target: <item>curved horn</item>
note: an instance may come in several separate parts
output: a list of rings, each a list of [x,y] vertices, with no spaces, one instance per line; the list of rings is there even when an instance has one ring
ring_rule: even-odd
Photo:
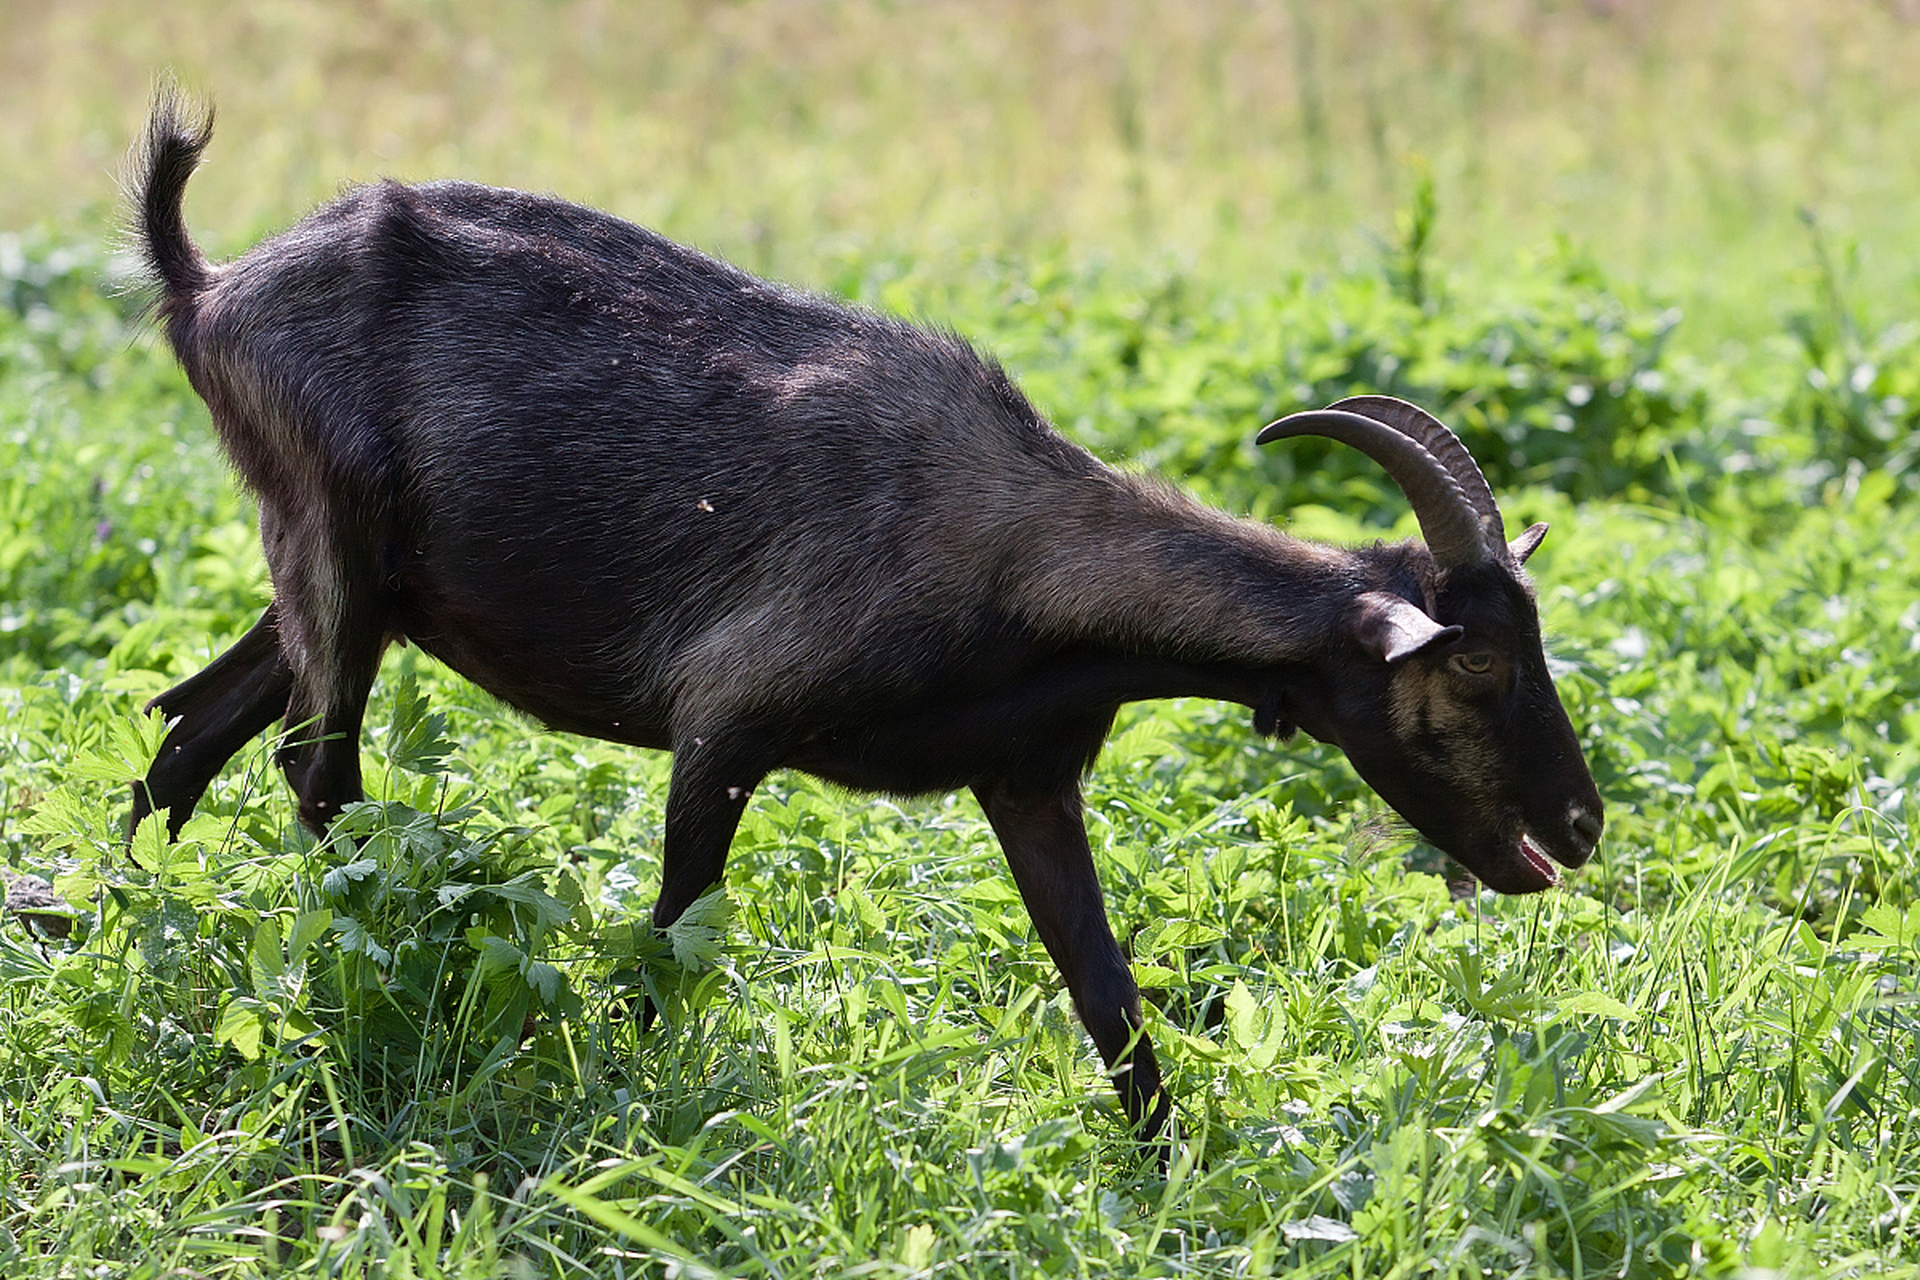
[[[1258,444],[1301,435],[1321,435],[1357,448],[1385,469],[1409,500],[1429,549],[1439,567],[1450,568],[1480,562],[1494,556],[1493,544],[1504,550],[1504,540],[1496,538],[1491,546],[1486,533],[1486,519],[1455,474],[1420,440],[1376,418],[1336,407],[1293,414],[1268,425],[1255,437]]]
[[[1476,461],[1454,432],[1434,416],[1416,404],[1394,397],[1382,395],[1363,395],[1346,398],[1328,407],[1357,413],[1377,420],[1418,441],[1441,462],[1456,479],[1481,516],[1499,516],[1497,502]],[[1496,540],[1504,543],[1504,524],[1499,522],[1488,530],[1490,542]]]

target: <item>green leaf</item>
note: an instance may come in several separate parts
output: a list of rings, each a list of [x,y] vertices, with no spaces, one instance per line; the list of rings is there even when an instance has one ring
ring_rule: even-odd
[[[214,1033],[216,1041],[230,1045],[250,1062],[259,1059],[267,1023],[265,1008],[260,1002],[244,996],[232,995],[227,998],[217,1020]]]
[[[1179,985],[1182,980],[1180,974],[1171,968],[1155,964],[1136,961],[1131,964],[1130,969],[1137,987],[1143,990],[1156,990],[1171,989]]]
[[[1228,1027],[1237,1043],[1244,1049],[1257,1043],[1259,1039],[1258,1022],[1259,1008],[1250,991],[1242,981],[1235,979],[1225,1002]]]
[[[479,927],[467,930],[466,941],[481,955],[483,972],[504,970],[518,972],[524,960],[524,952],[510,940]]]
[[[329,931],[333,920],[333,913],[324,907],[301,913],[295,917],[287,942],[286,953],[290,963],[298,963],[309,948]]]
[[[1160,921],[1144,930],[1136,941],[1136,949],[1140,954],[1154,955],[1207,946],[1225,937],[1225,930],[1214,922],[1185,918]]]
[[[279,922],[274,915],[266,915],[256,928],[248,952],[248,970],[251,989],[255,997],[269,1004],[278,1003],[282,995],[282,985],[288,973]]]
[[[836,902],[840,909],[853,917],[861,929],[870,934],[882,932],[886,923],[885,914],[876,902],[857,886],[848,885],[836,896]]]
[[[707,966],[724,951],[725,931],[735,911],[723,885],[719,886],[699,898],[665,931],[676,961],[685,968],[697,969]]]
[[[128,852],[137,865],[156,870],[169,863],[169,840],[167,832],[167,814],[155,811],[142,819],[135,831]],[[184,838],[186,834],[184,830],[180,845],[191,848],[192,844]]]
[[[1858,918],[1859,929],[1849,940],[1889,942],[1900,948],[1912,948],[1920,938],[1920,904],[1904,909],[1885,902],[1875,902],[1867,907]]]
[[[61,786],[46,795],[28,816],[18,824],[23,833],[42,837],[45,847],[52,849],[74,847],[88,840],[96,828],[95,815],[91,806],[73,787]]]
[[[362,857],[346,864],[331,868],[322,876],[321,891],[334,899],[344,899],[354,883],[373,877],[379,870],[379,863],[371,857]]]
[[[572,918],[569,906],[544,890],[539,883],[540,873],[527,872],[505,883],[490,886],[489,891],[501,899],[531,908],[535,911],[534,929],[541,930],[555,928],[568,922]]]
[[[109,721],[106,726],[106,740],[97,747],[79,753],[70,764],[70,773],[85,781],[130,785],[147,774],[170,725],[161,712],[156,710]]]
[[[1555,1007],[1562,1014],[1590,1015],[1622,1020],[1630,1020],[1637,1016],[1634,1010],[1617,999],[1604,993],[1596,991],[1582,991],[1556,1001]]]
[[[529,960],[523,965],[523,975],[527,983],[544,1006],[553,1006],[557,1004],[566,988],[565,980],[559,969],[548,962]]]
[[[338,934],[337,946],[344,952],[365,955],[376,964],[385,967],[393,962],[393,953],[378,942],[359,920],[350,916],[337,916],[332,924]]]
[[[418,774],[436,774],[444,769],[446,758],[454,747],[447,738],[445,717],[438,713],[428,713],[428,698],[419,691],[417,679],[413,671],[409,669],[403,672],[394,695],[394,711],[386,744],[388,760],[397,767]]]

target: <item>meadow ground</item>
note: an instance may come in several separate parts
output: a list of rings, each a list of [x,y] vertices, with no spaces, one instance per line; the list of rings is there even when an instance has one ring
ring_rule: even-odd
[[[1920,18],[1905,3],[1209,5],[818,4],[446,6],[25,3],[0,20],[0,858],[81,904],[65,940],[0,928],[0,1273],[62,1275],[1882,1275],[1920,1264],[1920,874],[1911,833],[1920,728],[1920,329],[1914,326]],[[1410,396],[1444,413],[1484,462],[1511,523],[1554,523],[1534,568],[1559,682],[1610,808],[1603,854],[1564,890],[1522,901],[1458,891],[1331,751],[1261,742],[1238,709],[1188,701],[1132,708],[1088,784],[1096,857],[1179,1097],[1186,1152],[1166,1175],[1140,1163],[972,801],[880,801],[777,775],[748,810],[722,898],[663,939],[644,924],[657,870],[665,758],[539,732],[409,649],[389,658],[363,743],[373,801],[322,846],[300,833],[264,741],[233,764],[177,846],[143,832],[139,871],[116,853],[125,789],[156,744],[137,707],[235,637],[266,599],[250,510],[223,470],[202,408],[113,285],[111,172],[160,65],[219,93],[222,127],[187,214],[209,247],[232,252],[352,178],[453,174],[566,192],[808,286],[961,330],[1003,360],[1061,428],[1103,454],[1306,534],[1354,541],[1413,532],[1396,493],[1335,446],[1250,447],[1265,420],[1364,388]],[[643,1037],[623,996],[639,983],[670,1011]]]

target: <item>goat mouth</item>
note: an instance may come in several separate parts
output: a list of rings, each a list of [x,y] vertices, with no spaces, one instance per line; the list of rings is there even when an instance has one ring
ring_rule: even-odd
[[[1524,863],[1543,883],[1540,887],[1546,887],[1559,883],[1560,879],[1559,871],[1547,853],[1528,833],[1523,832],[1518,835],[1517,849]]]
[[[1541,892],[1561,883],[1560,873],[1546,850],[1530,834],[1521,831],[1494,844],[1479,864],[1468,864],[1481,884],[1499,893],[1509,895],[1525,895]]]

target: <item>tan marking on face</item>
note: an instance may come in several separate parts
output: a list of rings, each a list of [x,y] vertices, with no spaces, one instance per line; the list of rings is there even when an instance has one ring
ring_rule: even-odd
[[[1389,723],[1392,733],[1410,755],[1420,755],[1428,767],[1468,793],[1481,793],[1495,773],[1499,755],[1497,747],[1487,736],[1483,720],[1475,707],[1458,695],[1443,663],[1412,661],[1401,664],[1393,674],[1388,703]],[[1438,757],[1424,756],[1416,740],[1424,731],[1444,744]]]

